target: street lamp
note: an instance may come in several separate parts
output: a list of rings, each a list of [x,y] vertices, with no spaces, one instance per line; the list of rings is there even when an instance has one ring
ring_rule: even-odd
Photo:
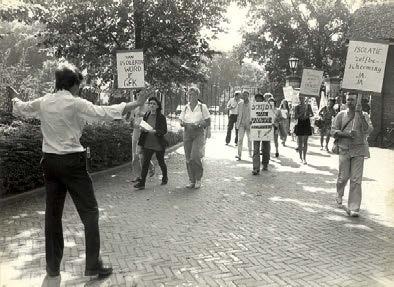
[[[291,57],[290,59],[289,57],[289,66],[292,72],[293,77],[294,75],[294,73],[298,66],[299,59],[295,57]]]
[[[288,61],[290,69],[292,73],[291,76],[287,76],[286,79],[286,86],[291,86],[296,89],[296,88],[300,88],[301,81],[300,77],[297,76],[296,77],[295,72],[297,69],[299,61],[299,59],[295,57],[291,57]]]

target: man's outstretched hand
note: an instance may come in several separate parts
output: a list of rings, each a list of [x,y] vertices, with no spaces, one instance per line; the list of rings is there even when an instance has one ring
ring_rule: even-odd
[[[8,97],[12,99],[13,98],[18,96],[19,95],[14,88],[10,86],[6,86],[6,89]]]

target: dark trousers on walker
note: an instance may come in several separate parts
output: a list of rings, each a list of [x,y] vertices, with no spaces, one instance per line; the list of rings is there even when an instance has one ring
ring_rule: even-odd
[[[230,114],[229,117],[228,127],[227,131],[226,140],[226,144],[230,143],[231,139],[231,134],[234,127],[237,121],[237,116],[239,115],[234,114]],[[238,129],[235,128],[235,144],[237,144],[238,140]]]
[[[98,207],[91,179],[86,169],[86,156],[84,152],[63,155],[49,154],[44,154],[41,163],[43,168],[46,190],[45,232],[45,239],[47,272],[51,275],[56,275],[59,273],[60,265],[63,254],[64,244],[62,222],[62,216],[65,199],[68,190],[84,226],[86,247],[86,270],[95,270],[99,267],[100,239],[98,222],[99,216]]]
[[[167,178],[167,167],[164,160],[165,150],[157,151],[150,149],[143,148],[142,151],[143,155],[143,159],[141,175],[141,179],[140,183],[145,184],[148,171],[150,162],[153,155],[155,153],[159,165],[161,169],[163,178]]]

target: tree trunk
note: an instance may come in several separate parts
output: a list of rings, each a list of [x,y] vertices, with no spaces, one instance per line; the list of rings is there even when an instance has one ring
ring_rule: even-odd
[[[135,49],[143,49],[143,40],[142,36],[143,26],[143,0],[133,0],[134,14],[135,34]]]

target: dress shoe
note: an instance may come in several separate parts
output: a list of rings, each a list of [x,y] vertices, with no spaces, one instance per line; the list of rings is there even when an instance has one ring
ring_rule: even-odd
[[[138,183],[134,185],[134,187],[140,190],[143,190],[145,188],[145,184],[141,183],[143,182],[138,182]]]
[[[279,153],[277,151],[275,154],[276,159],[277,158],[279,157]]]
[[[352,217],[359,217],[359,212],[358,211],[354,211],[347,209],[346,211],[349,216]]]
[[[254,175],[258,175],[259,174],[259,170],[253,170],[252,173]]]
[[[186,185],[186,188],[194,188],[195,187],[195,183],[191,182],[190,181],[188,185]]]
[[[166,185],[168,182],[168,177],[164,177],[164,175],[162,179],[161,185]]]
[[[194,186],[195,189],[199,189],[201,186],[201,180],[196,180],[196,182]]]
[[[94,270],[85,270],[85,276],[94,276],[98,275],[99,278],[103,278],[107,277],[112,274],[113,270],[114,269],[110,266],[104,266],[102,262],[100,262],[98,268]]]

